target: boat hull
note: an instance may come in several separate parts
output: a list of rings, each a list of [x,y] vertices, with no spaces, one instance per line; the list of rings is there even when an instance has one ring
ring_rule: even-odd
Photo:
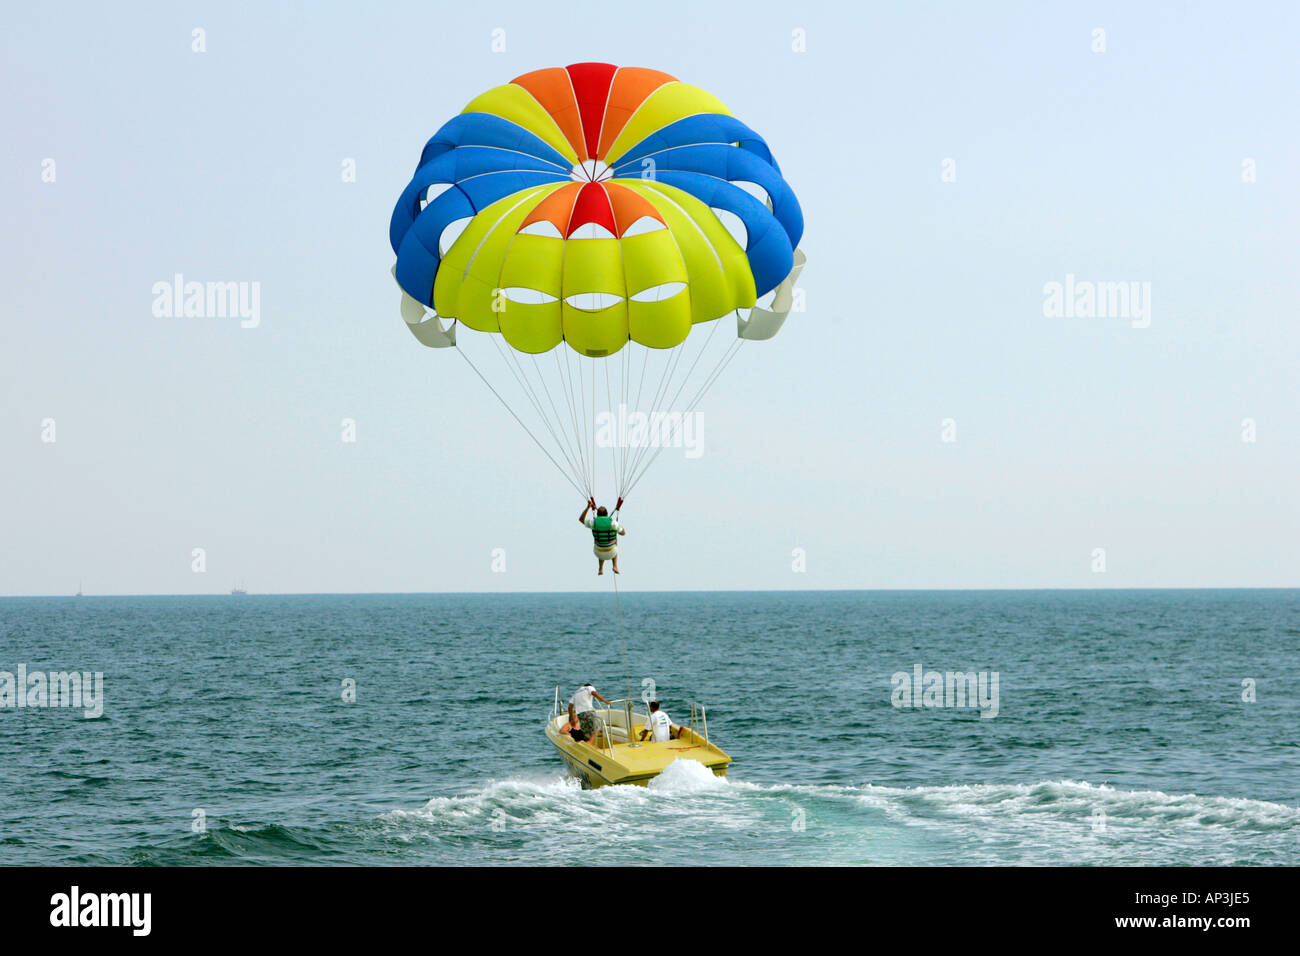
[[[694,760],[709,768],[717,776],[726,776],[731,759],[725,752],[688,729],[683,729],[681,738],[662,743],[616,741],[612,747],[594,747],[584,742],[578,742],[560,733],[556,721],[548,721],[545,734],[561,758],[569,775],[580,780],[585,790],[612,785],[646,785],[674,761],[679,759]]]

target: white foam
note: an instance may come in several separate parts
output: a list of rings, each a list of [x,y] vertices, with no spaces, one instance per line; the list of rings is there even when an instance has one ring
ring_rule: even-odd
[[[1174,795],[1154,790],[1132,791],[1080,781],[1061,780],[1027,784],[994,785],[990,784],[905,788],[862,786],[861,799],[865,804],[897,807],[906,810],[922,806],[947,814],[984,818],[992,816],[1074,817],[1099,811],[1114,819],[1175,825],[1183,821],[1204,826],[1220,826],[1259,829],[1285,829],[1300,826],[1300,809],[1280,804],[1242,798],[1182,794]]]
[[[726,788],[726,778],[715,775],[712,770],[696,760],[677,758],[672,762],[656,777],[649,781],[647,788],[657,793],[669,793],[678,794],[714,791]]]
[[[646,787],[612,786],[584,792],[574,779],[557,774],[498,780],[461,795],[432,798],[423,808],[385,813],[380,821],[389,838],[405,842],[452,841],[459,848],[466,838],[506,839],[515,855],[501,858],[577,862],[574,846],[627,854],[630,862],[651,863],[661,859],[666,838],[700,840],[701,854],[714,850],[727,859],[729,834],[759,834],[771,842],[774,862],[930,862],[937,857],[967,864],[1039,863],[1164,864],[1179,862],[1228,865],[1294,861],[1300,826],[1300,808],[1258,800],[1122,789],[1079,781],[901,787],[865,784],[759,783],[718,777],[696,760],[676,760]]]

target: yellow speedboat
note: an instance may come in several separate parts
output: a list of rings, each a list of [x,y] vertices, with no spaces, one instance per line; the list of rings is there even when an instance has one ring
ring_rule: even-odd
[[[712,770],[716,776],[725,776],[732,758],[708,739],[707,714],[703,705],[692,703],[690,724],[681,726],[679,737],[665,742],[640,741],[639,737],[649,718],[643,702],[625,699],[610,701],[609,706],[595,709],[598,736],[594,742],[577,742],[561,730],[568,724],[568,714],[560,710],[559,691],[557,687],[552,713],[546,724],[546,736],[561,756],[570,775],[580,778],[584,789],[616,784],[645,785],[676,759],[695,760]]]

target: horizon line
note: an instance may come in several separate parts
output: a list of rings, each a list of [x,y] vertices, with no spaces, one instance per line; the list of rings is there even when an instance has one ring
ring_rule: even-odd
[[[1300,590],[1300,585],[1175,585],[1168,586],[1088,587],[998,587],[976,588],[950,587],[862,588],[808,588],[788,589],[766,588],[726,589],[619,589],[626,593],[663,594],[757,594],[762,593],[785,594],[810,593],[937,593],[1087,592],[1166,591],[1287,591]],[[604,592],[596,589],[566,590],[533,589],[529,590],[395,591],[360,591],[248,592],[236,595],[227,591],[207,592],[110,592],[95,594],[88,593],[0,594],[0,600],[19,599],[74,599],[92,597],[230,597],[411,596],[518,595],[554,594],[559,595],[595,594]]]

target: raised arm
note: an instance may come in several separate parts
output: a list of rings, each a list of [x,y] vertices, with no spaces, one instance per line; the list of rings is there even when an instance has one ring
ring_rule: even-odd
[[[584,509],[579,517],[579,522],[584,525],[588,514],[591,509],[594,508],[594,501],[589,499],[584,508]]]

